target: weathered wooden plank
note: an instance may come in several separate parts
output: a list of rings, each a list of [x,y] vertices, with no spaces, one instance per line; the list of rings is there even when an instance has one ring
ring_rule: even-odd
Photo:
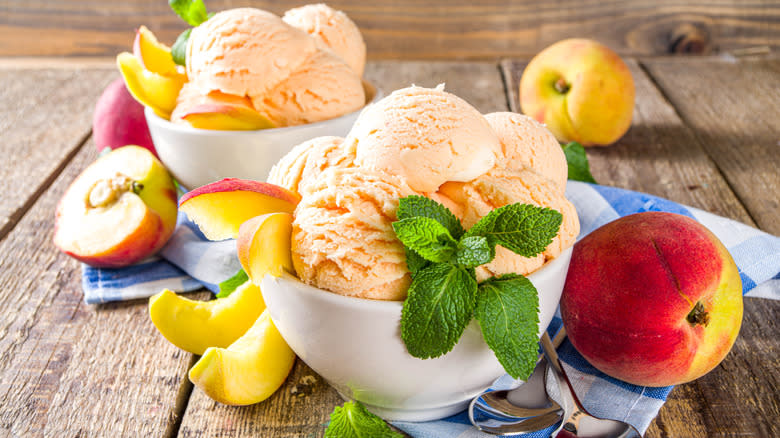
[[[0,102],[4,102],[0,109],[0,153],[3,157],[3,164],[0,168],[0,178],[3,182],[3,189],[0,193],[0,239],[5,236],[35,200],[51,183],[89,134],[94,106],[97,98],[110,80],[118,76],[115,68],[93,69],[36,69],[22,70],[7,66],[0,69]]]
[[[328,4],[348,13],[363,31],[370,59],[495,59],[506,56],[529,57],[553,42],[572,36],[596,38],[625,55],[655,55],[671,53],[700,53],[719,50],[723,51],[759,46],[780,47],[780,5],[771,0],[643,0],[611,1],[589,0],[526,1],[498,0],[474,2],[469,0],[438,0],[423,2],[411,0],[383,0],[368,2],[357,0],[336,0]],[[134,29],[143,23],[170,45],[186,26],[161,0],[138,0],[119,2],[106,2],[75,0],[45,0],[33,2],[22,0],[6,0],[0,7],[0,56],[96,56],[112,56],[131,47]],[[281,14],[287,9],[306,3],[295,0],[256,0],[249,4]],[[211,0],[206,3],[211,12],[239,6],[231,0]]]
[[[675,110],[636,63],[628,61],[636,83],[637,98],[632,127],[623,139],[612,146],[604,148],[589,148],[587,152],[595,179],[601,183],[650,193],[738,220],[755,226],[754,222],[708,155],[699,138],[680,118]],[[675,388],[647,433],[648,437],[673,436],[776,436],[777,391],[778,369],[777,363],[778,340],[772,335],[780,308],[780,302],[747,299],[742,332],[729,356],[711,373],[695,381]],[[517,109],[518,85],[525,63],[511,60],[502,63],[512,107]],[[751,99],[754,91],[743,87],[733,92]],[[719,84],[731,84],[730,78],[726,75],[717,79]],[[706,100],[697,104],[706,106]]]
[[[189,391],[189,381],[184,377],[192,356],[178,350],[159,335],[149,319],[145,301],[98,306],[84,305],[81,288],[80,265],[54,248],[52,243],[54,208],[68,185],[97,155],[94,145],[88,141],[0,244],[0,305],[4,310],[0,315],[0,416],[0,436],[160,436],[167,430],[172,432]],[[73,75],[74,81],[99,80],[102,76],[87,72]],[[30,146],[30,157],[48,149],[44,144],[36,143]],[[32,133],[45,131],[42,124]]]
[[[232,407],[221,405],[211,400],[196,388],[192,394],[183,419],[179,436],[186,437],[258,436],[271,438],[280,437],[305,437],[322,435],[333,408],[343,402],[339,394],[305,364],[298,360],[291,375],[280,389],[270,398],[262,403],[246,407]],[[386,96],[392,90],[404,87],[414,83],[421,86],[434,86],[445,81],[447,90],[465,99],[484,112],[507,110],[502,81],[496,63],[462,63],[381,61],[368,63],[366,74],[367,79],[382,89]]]
[[[747,59],[736,61],[732,59],[708,58],[681,63],[668,59],[647,60],[643,64],[678,111],[682,119],[691,127],[706,151],[718,167],[760,228],[780,236],[780,132],[780,59]]]

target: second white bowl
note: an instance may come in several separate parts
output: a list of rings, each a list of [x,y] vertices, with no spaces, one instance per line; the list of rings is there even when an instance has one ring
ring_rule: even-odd
[[[160,159],[177,181],[187,189],[192,189],[228,177],[265,181],[272,167],[296,145],[313,138],[323,136],[346,136],[362,110],[355,111],[340,117],[320,122],[294,126],[250,131],[227,131],[198,129],[183,125],[175,124],[156,115],[151,108],[145,107],[145,116],[155,148]],[[368,83],[364,82],[367,104],[373,103],[382,97],[381,93]]]

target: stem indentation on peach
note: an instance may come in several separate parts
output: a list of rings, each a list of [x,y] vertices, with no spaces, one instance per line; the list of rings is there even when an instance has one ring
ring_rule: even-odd
[[[697,302],[687,316],[686,319],[691,325],[702,325],[707,326],[710,318],[709,313],[705,310],[704,306],[701,302]]]

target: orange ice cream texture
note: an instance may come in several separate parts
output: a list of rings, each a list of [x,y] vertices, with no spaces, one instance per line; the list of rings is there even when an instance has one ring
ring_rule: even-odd
[[[579,232],[579,222],[573,205],[564,197],[567,169],[565,157],[559,144],[545,127],[532,119],[516,113],[502,112],[483,115],[465,101],[445,91],[441,85],[433,89],[414,86],[396,91],[363,111],[347,137],[320,137],[298,145],[271,170],[269,181],[299,193],[302,198],[295,211],[291,246],[294,266],[300,280],[317,287],[343,295],[382,300],[403,300],[411,280],[405,261],[405,252],[392,229],[399,198],[415,194],[427,196],[445,205],[469,228],[492,209],[517,202],[552,208],[560,212],[564,218],[559,232],[543,254],[528,259],[499,246],[493,262],[477,268],[478,280],[507,273],[530,274],[573,244]]]
[[[189,82],[181,93],[171,119],[175,123],[188,123],[181,116],[198,104],[236,104],[253,108],[273,122],[275,126],[290,126],[331,119],[360,109],[366,102],[360,74],[350,66],[342,57],[314,35],[310,35],[269,12],[252,8],[238,8],[219,12],[192,31],[188,42],[186,70]],[[359,39],[352,44],[357,51],[363,42],[357,27],[344,14],[319,4],[317,8],[342,16],[341,22],[351,24],[356,32],[346,33],[344,39]],[[294,24],[308,27],[309,18],[303,17]],[[365,56],[361,63],[356,63],[362,73]],[[339,41],[339,51],[346,44]]]

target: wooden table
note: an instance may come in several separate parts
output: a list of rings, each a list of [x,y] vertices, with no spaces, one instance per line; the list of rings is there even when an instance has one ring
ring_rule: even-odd
[[[240,408],[218,405],[192,386],[185,375],[195,358],[168,343],[149,322],[146,300],[94,306],[83,304],[79,264],[56,250],[51,243],[55,205],[75,176],[97,156],[90,134],[92,110],[102,88],[118,75],[112,63],[0,59],[0,121],[3,187],[0,206],[0,431],[2,436],[168,436],[197,437],[246,436],[278,437],[321,436],[332,408],[342,402],[336,392],[299,360],[284,386],[264,403]],[[780,58],[656,58],[628,60],[638,88],[632,129],[616,146],[588,150],[594,176],[601,183],[651,193],[747,223],[776,235],[780,234]],[[647,433],[647,437],[780,436],[780,329],[780,302],[746,298],[743,329],[730,355],[713,372],[691,383],[676,387]],[[524,62],[507,59],[500,63],[383,61],[370,63],[366,77],[387,91],[414,83],[429,86],[446,81],[447,89],[473,103],[480,111],[517,110],[517,86]]]

